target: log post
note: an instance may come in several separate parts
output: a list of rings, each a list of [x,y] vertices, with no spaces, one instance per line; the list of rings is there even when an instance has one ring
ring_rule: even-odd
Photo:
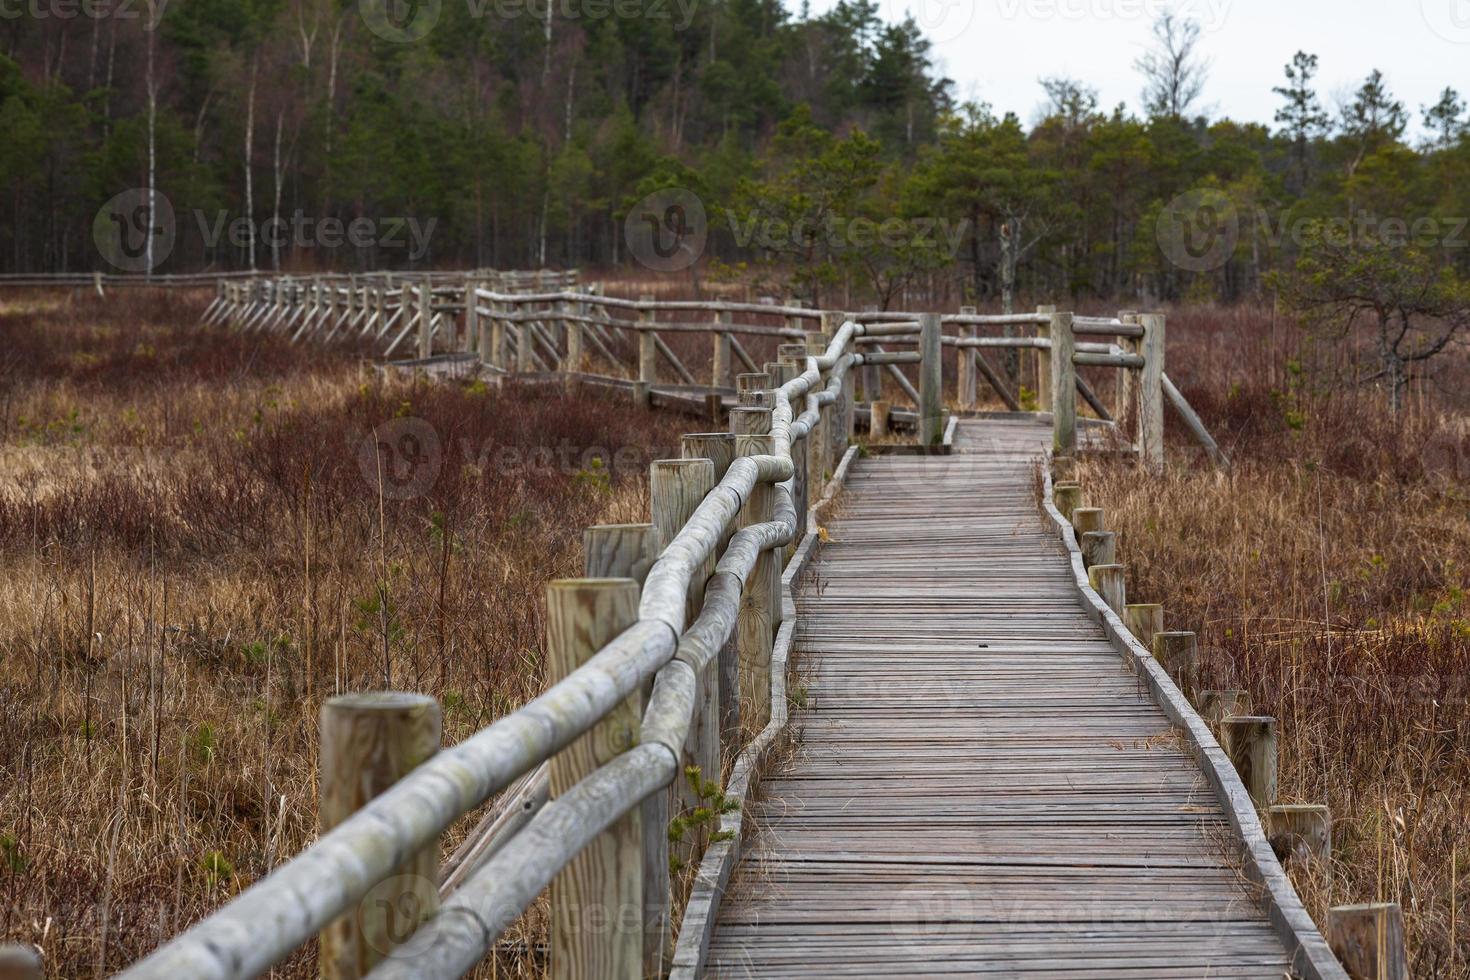
[[[1115,371],[1116,384],[1113,413],[1120,430],[1125,431],[1122,427],[1128,424],[1130,412],[1134,410],[1138,384],[1138,370],[1133,368],[1120,368]],[[1142,351],[1141,339],[1134,337],[1119,337],[1119,345],[1126,354],[1141,355]],[[1138,313],[1131,311],[1123,311],[1118,314],[1119,321],[1125,325],[1134,326],[1139,324]]]
[[[664,546],[671,542],[716,485],[716,465],[706,458],[656,460],[650,464],[649,487],[653,523]],[[690,760],[701,769],[704,778],[718,781],[721,770],[719,727],[719,664],[711,663],[697,678],[698,690],[685,750]],[[703,606],[705,587],[715,568],[715,558],[713,554],[693,573],[686,602],[686,623],[693,623]],[[690,810],[702,804],[697,795],[681,777],[676,784],[675,798]],[[687,864],[692,858],[695,841],[689,840],[681,857]]]
[[[732,350],[730,333],[717,327],[713,335],[712,375],[711,383],[714,388],[728,388],[732,386],[731,377]],[[730,324],[732,315],[727,311],[716,312],[716,324]]]
[[[1202,692],[1200,698],[1200,714],[1210,723],[1217,724],[1224,718],[1234,715],[1249,715],[1251,710],[1251,701],[1249,693],[1243,690],[1214,690]]]
[[[834,469],[850,445],[852,433],[854,381],[850,370],[844,379],[842,389],[837,400],[831,407],[826,426],[829,439],[829,445],[826,455],[829,468]],[[821,314],[821,340],[816,349],[825,354],[847,316],[840,312],[828,311]],[[807,348],[813,349],[810,340]]]
[[[974,348],[958,347],[957,367],[958,403],[960,410],[973,411],[978,405],[977,377]],[[977,328],[973,326],[963,326],[959,332],[960,338],[971,338],[977,336]],[[978,310],[973,306],[961,306],[960,311],[961,315],[974,315]]]
[[[1076,371],[1073,359],[1075,352],[1075,338],[1072,328],[1072,313],[1054,313],[1051,318],[1050,330],[1051,344],[1051,410],[1053,414],[1054,451],[1061,455],[1073,455],[1077,446]]]
[[[654,311],[640,308],[638,312],[638,319],[641,326],[637,329],[638,343],[638,378],[639,386],[635,390],[635,401],[642,407],[651,407],[651,388],[657,381],[657,335],[652,328],[654,317]],[[640,304],[652,303],[654,298],[650,293],[639,296]]]
[[[389,322],[387,299],[390,290],[385,286],[380,286],[375,291],[375,311],[372,323],[373,329],[373,335],[375,339],[380,338],[386,330]]]
[[[1087,532],[1079,542],[1085,569],[1098,565],[1110,565],[1116,563],[1116,536],[1114,532]]]
[[[1165,318],[1163,314],[1147,314],[1138,318],[1145,332],[1142,344],[1142,351],[1145,361],[1140,380],[1138,421],[1138,448],[1146,468],[1152,472],[1161,472],[1164,466],[1164,434],[1163,393]]]
[[[1076,459],[1072,456],[1053,456],[1051,460],[1051,473],[1054,484],[1075,483],[1077,479]]]
[[[878,400],[871,403],[870,408],[870,430],[869,434],[871,439],[883,439],[888,437],[890,433],[890,424],[891,402],[884,400]]]
[[[562,319],[566,336],[566,346],[567,354],[562,370],[568,374],[578,374],[584,370],[584,323],[576,316],[582,313],[582,309],[568,310],[568,301],[558,301],[557,305],[564,315]]]
[[[506,354],[506,335],[505,304],[499,300],[491,302],[490,313],[491,336],[490,345],[490,363],[495,366],[506,370],[508,361]]]
[[[809,432],[807,438],[792,441],[791,450],[793,465],[792,492],[796,514],[796,529],[791,544],[787,547],[786,562],[790,560],[806,533],[808,512],[810,505],[810,488],[808,484],[808,469],[807,456],[811,441]],[[778,351],[784,366],[783,382],[799,377],[804,370],[807,357],[805,344],[788,344],[779,346]],[[791,405],[793,420],[805,411],[805,396]]]
[[[736,745],[739,734],[739,649],[737,635],[733,632],[719,652],[717,659],[720,727],[719,736],[722,745]],[[731,433],[687,433],[681,440],[682,455],[686,458],[707,458],[713,463],[716,483],[722,480],[736,456],[736,436]],[[716,548],[716,560],[724,555],[732,530],[727,530],[721,537]]]
[[[1162,604],[1144,603],[1135,603],[1127,606],[1124,618],[1129,630],[1146,649],[1152,650],[1153,638],[1164,631],[1164,613]]]
[[[1220,721],[1220,742],[1256,805],[1263,810],[1275,800],[1277,789],[1277,754],[1276,719],[1266,716],[1227,716]]]
[[[1070,523],[1074,511],[1081,505],[1081,486],[1075,483],[1060,483],[1053,486],[1053,496],[1054,504],[1061,515]]]
[[[1353,980],[1410,980],[1401,907],[1396,903],[1375,903],[1334,907],[1329,910],[1326,938],[1333,953]]]
[[[646,929],[657,924],[644,921],[644,839],[641,808],[635,808],[618,819],[583,850],[551,881],[550,975],[561,980],[577,980],[593,976],[637,980],[645,975]],[[590,660],[603,646],[636,621],[640,587],[629,579],[570,579],[547,583],[547,660],[549,681],[558,682]],[[581,780],[636,744],[641,718],[640,698],[636,695],[623,702],[551,760],[548,771],[551,798],[559,797]],[[664,942],[661,929],[656,942]]]
[[[929,313],[920,315],[920,377],[919,444],[926,447],[936,447],[942,442],[944,425],[943,408],[941,319],[939,314]]]
[[[1106,530],[1105,523],[1105,513],[1102,508],[1079,507],[1073,508],[1070,518],[1072,524],[1078,536],[1091,532]]]
[[[418,338],[418,355],[422,360],[430,357],[432,353],[432,291],[431,280],[426,275],[419,288],[418,325],[419,329]]]
[[[1121,616],[1126,608],[1126,589],[1125,566],[1118,564],[1096,564],[1088,569],[1089,584],[1112,610]]]
[[[472,274],[466,274],[463,283],[463,309],[465,340],[465,349],[480,352],[479,342],[480,338],[480,333],[475,281]]]
[[[652,523],[641,524],[598,525],[586,528],[583,534],[584,576],[588,578],[626,578],[642,584],[661,550],[658,533]]]
[[[739,714],[742,730],[747,735],[758,733],[770,720],[770,668],[775,628],[779,615],[779,606],[773,603],[773,596],[779,601],[780,569],[773,552],[768,550],[760,555],[743,587],[737,623]],[[774,439],[770,434],[771,412],[769,408],[747,407],[731,411],[731,417],[736,436],[736,456],[768,455],[774,448]],[[774,519],[775,490],[770,484],[756,483],[740,514],[741,528]]]
[[[7,944],[0,947],[0,980],[43,980],[42,961],[33,947],[16,944]]]
[[[1152,636],[1150,647],[1154,657],[1185,695],[1192,698],[1196,693],[1198,685],[1199,661],[1197,639],[1195,632],[1178,631],[1158,632]]]
[[[320,709],[319,814],[321,831],[331,830],[436,753],[441,741],[441,710],[436,700],[426,695],[401,692],[365,692],[336,696],[325,702]],[[323,980],[358,980],[408,938],[438,907],[438,841],[405,858],[393,874],[372,888],[356,908],[333,921],[320,934],[319,971]]]
[[[1299,854],[1315,859],[1327,861],[1331,859],[1332,822],[1328,807],[1320,804],[1277,804],[1268,808],[1267,825],[1273,847],[1278,853]]]
[[[1039,411],[1049,411],[1052,403],[1052,350],[1046,347],[1035,349],[1032,361],[1035,366],[1036,401]],[[1052,319],[1057,311],[1056,305],[1039,305],[1036,310],[1038,317],[1045,318],[1045,322],[1037,324],[1035,334],[1037,339],[1047,340],[1051,338]]]

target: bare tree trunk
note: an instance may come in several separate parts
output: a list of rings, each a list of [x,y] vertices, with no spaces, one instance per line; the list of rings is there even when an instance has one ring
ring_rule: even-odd
[[[148,202],[148,223],[145,232],[145,273],[150,279],[155,262],[153,230],[156,218],[156,128],[157,82],[155,75],[155,31],[148,31],[146,45],[146,85],[148,108],[147,134],[148,156],[147,196]],[[150,16],[152,13],[152,3],[150,3]]]
[[[253,140],[255,101],[258,73],[258,56],[252,56],[252,62],[247,97],[247,117],[245,127],[244,151],[245,215],[247,226],[247,267],[254,272],[256,266],[256,236],[253,221],[254,210],[253,187]]]
[[[273,225],[276,233],[271,240],[272,268],[274,272],[280,273],[280,233],[279,229],[281,200],[283,191],[283,174],[281,148],[284,108],[278,109],[275,130],[273,161],[274,188],[272,213]]]

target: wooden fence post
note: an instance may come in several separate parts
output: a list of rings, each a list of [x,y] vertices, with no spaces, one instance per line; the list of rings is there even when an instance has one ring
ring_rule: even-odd
[[[660,542],[667,547],[716,485],[716,465],[710,458],[683,458],[655,461],[650,464],[649,487],[653,523],[658,530]],[[711,663],[697,678],[699,687],[685,750],[706,779],[719,782],[721,772],[719,713],[719,664]],[[713,553],[692,577],[686,604],[686,623],[693,623],[703,606],[705,587],[716,566]],[[674,796],[689,810],[701,805],[698,794],[680,777]],[[689,849],[681,856],[686,864],[693,857],[694,840],[685,842]]]
[[[1138,369],[1130,368],[1120,368],[1115,371],[1116,380],[1115,401],[1113,412],[1120,431],[1126,431],[1122,427],[1128,424],[1130,412],[1134,411],[1138,385]],[[1142,343],[1140,338],[1132,337],[1119,337],[1119,344],[1124,353],[1138,355],[1142,354]],[[1139,324],[1138,313],[1131,311],[1123,311],[1118,314],[1119,322],[1133,327]]]
[[[635,402],[642,407],[651,407],[651,388],[657,381],[657,335],[652,328],[654,317],[653,311],[639,308],[638,319],[641,324],[647,324],[638,329],[638,386],[635,390]],[[654,297],[650,293],[639,296],[640,305],[654,302]]]
[[[1275,848],[1321,860],[1331,860],[1332,823],[1328,807],[1320,804],[1276,804],[1268,809],[1267,828]]]
[[[637,807],[617,820],[582,851],[551,881],[550,975],[559,980],[584,980],[589,977],[637,980],[645,975],[644,875],[642,811]],[[547,662],[550,681],[560,681],[592,658],[603,646],[636,621],[640,587],[629,579],[572,579],[547,584]],[[636,744],[641,720],[640,697],[630,697],[551,760],[549,768],[550,793],[554,800],[582,779]]]
[[[1264,809],[1275,800],[1277,789],[1277,754],[1276,719],[1266,716],[1227,716],[1220,721],[1221,744],[1257,806]]]
[[[1217,724],[1225,718],[1234,715],[1250,715],[1251,700],[1248,692],[1243,690],[1212,690],[1202,692],[1200,698],[1200,714],[1210,723]]]
[[[944,423],[943,413],[941,323],[940,314],[929,313],[920,315],[920,377],[919,444],[926,447],[938,446],[942,442]]]
[[[957,347],[957,401],[960,409],[967,411],[974,410],[978,404],[977,378],[974,348]],[[960,338],[972,338],[977,336],[977,328],[973,326],[963,326],[959,331]],[[978,311],[975,306],[960,306],[960,315],[973,315]]]
[[[1153,638],[1164,631],[1164,612],[1162,604],[1148,603],[1136,603],[1127,605],[1125,618],[1129,630],[1146,649],[1152,650]]]
[[[437,752],[441,741],[441,710],[436,700],[426,695],[400,692],[364,692],[333,697],[320,708],[319,815],[322,832],[332,829]],[[393,875],[375,886],[356,908],[329,924],[320,934],[319,970],[324,980],[357,980],[390,954],[394,947],[408,940],[419,923],[430,917],[438,907],[438,842],[406,858]]]
[[[1066,483],[1076,483],[1077,479],[1076,460],[1074,456],[1052,456],[1051,461],[1051,472],[1054,485],[1060,485]]]
[[[880,439],[887,438],[890,433],[890,424],[891,402],[884,400],[877,400],[870,403],[870,417],[869,434],[871,439]]]
[[[1075,338],[1072,328],[1073,315],[1069,313],[1052,314],[1050,328],[1051,348],[1051,410],[1053,414],[1054,451],[1060,455],[1073,455],[1077,446],[1076,371],[1073,359],[1075,352]]]
[[[731,373],[732,344],[730,332],[717,328],[713,335],[712,373],[711,383],[714,388],[732,388]],[[716,313],[716,324],[730,324],[732,316],[728,311],[720,311]]]
[[[826,426],[829,443],[825,453],[829,469],[835,469],[850,444],[852,433],[854,381],[850,370],[845,377],[839,397],[830,408]],[[824,354],[847,317],[843,312],[828,311],[821,314],[821,340],[815,349]],[[808,339],[808,348],[812,349],[812,342]]]
[[[1410,980],[1401,907],[1396,903],[1375,903],[1334,907],[1329,910],[1326,938],[1333,953],[1353,980]]]
[[[1088,569],[1089,584],[1115,613],[1123,615],[1126,608],[1126,587],[1125,566],[1118,564],[1096,564]]]
[[[418,357],[427,359],[432,353],[432,287],[430,278],[425,276],[419,288],[419,332]]]
[[[1197,638],[1194,632],[1178,631],[1156,632],[1151,639],[1150,649],[1154,657],[1185,695],[1192,698],[1197,693],[1199,665]]]
[[[779,615],[779,607],[773,607],[772,598],[779,590],[780,570],[772,550],[761,553],[743,588],[737,624],[739,663],[739,717],[744,734],[758,733],[770,720],[770,668],[775,628]],[[767,407],[745,407],[732,410],[731,419],[735,432],[737,457],[768,454],[774,449],[774,438],[770,436],[771,410]],[[774,488],[768,484],[756,483],[740,515],[740,527],[771,521],[774,516]]]
[[[1080,540],[1080,536],[1089,532],[1106,530],[1105,523],[1105,512],[1102,508],[1082,507],[1074,507],[1070,516],[1070,520]]]
[[[1078,543],[1082,554],[1085,568],[1089,569],[1096,565],[1110,565],[1116,563],[1116,537],[1114,532],[1086,532]]]
[[[581,309],[567,310],[568,301],[557,301],[564,315],[563,321],[566,338],[566,347],[567,353],[563,368],[564,373],[571,374],[581,373],[584,368],[584,337],[585,323],[574,317],[581,314]],[[570,312],[573,316],[565,316]]]
[[[1151,472],[1161,472],[1164,466],[1164,437],[1163,394],[1165,319],[1163,314],[1147,314],[1138,318],[1145,331],[1142,345],[1145,362],[1140,380],[1138,421],[1138,447],[1144,464]]]
[[[641,585],[661,550],[658,533],[652,523],[640,524],[600,525],[588,527],[583,534],[584,576],[588,578],[628,578]]]
[[[480,334],[477,300],[475,295],[476,287],[472,274],[466,274],[463,283],[463,309],[465,341],[464,339],[465,350],[479,352]]]
[[[1075,483],[1058,483],[1053,485],[1053,502],[1060,514],[1070,523],[1074,512],[1081,505],[1081,486]]]
[[[0,980],[43,980],[42,961],[32,947],[16,944],[8,944],[0,947]]]
[[[1034,357],[1027,358],[1034,366],[1036,390],[1035,394],[1038,411],[1049,411],[1052,403],[1052,348],[1039,348],[1034,350]],[[1045,317],[1045,322],[1037,325],[1035,332],[1037,339],[1050,340],[1052,331],[1052,319],[1058,311],[1056,305],[1039,305],[1036,310],[1038,317]],[[1025,379],[1019,371],[1018,376],[1012,381],[1019,384]],[[1020,394],[1018,389],[1017,393],[1018,399]]]
[[[733,633],[720,651],[717,660],[719,704],[718,711],[720,744],[735,745],[739,736],[739,654],[738,637]],[[732,433],[713,432],[685,434],[681,441],[682,454],[685,458],[708,459],[713,463],[716,485],[722,480],[736,456],[736,436]],[[727,531],[719,540],[716,550],[716,559],[723,556],[732,531]]]
[[[507,331],[504,316],[506,307],[503,302],[497,300],[490,303],[490,327],[491,331],[490,352],[490,364],[507,371],[513,369],[514,365],[507,357]]]

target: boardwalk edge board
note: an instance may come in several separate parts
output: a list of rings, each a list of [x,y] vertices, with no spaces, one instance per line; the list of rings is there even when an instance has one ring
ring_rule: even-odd
[[[680,927],[669,980],[697,980],[703,973],[722,897],[741,855],[744,815],[748,794],[778,736],[786,729],[789,718],[785,679],[797,622],[793,588],[821,544],[817,516],[833,502],[845,483],[850,466],[860,453],[857,445],[848,448],[826,488],[820,501],[810,508],[806,534],[782,576],[782,621],[771,658],[771,714],[769,724],[739,753],[724,796],[739,805],[721,818],[720,832],[730,836],[709,846],[704,853]]]
[[[1131,634],[1122,620],[1089,584],[1081,553],[1071,525],[1054,506],[1049,457],[1042,465],[1045,514],[1055,525],[1070,560],[1074,579],[1087,615],[1102,626],[1113,646],[1145,681],[1153,699],[1185,736],[1190,751],[1225,812],[1239,840],[1243,871],[1260,889],[1272,927],[1291,953],[1293,971],[1304,980],[1350,980],[1307,911],[1271,848],[1251,798],[1230,761],[1204,721],[1156,659]]]

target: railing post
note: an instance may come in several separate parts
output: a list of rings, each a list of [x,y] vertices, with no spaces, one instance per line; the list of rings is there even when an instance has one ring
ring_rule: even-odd
[[[1050,330],[1051,348],[1051,410],[1053,414],[1054,450],[1059,455],[1074,455],[1077,446],[1076,383],[1075,365],[1073,359],[1075,352],[1075,339],[1072,329],[1072,313],[1056,313],[1051,316]]]
[[[652,518],[662,546],[666,547],[690,519],[716,484],[715,463],[707,458],[656,460],[650,464],[649,484]],[[701,771],[705,780],[720,781],[721,767],[718,714],[720,700],[718,663],[711,663],[697,678],[698,684],[694,712],[685,746],[685,753]],[[692,577],[686,602],[686,623],[694,623],[703,607],[705,587],[714,572],[715,558],[713,553]],[[672,795],[689,811],[701,805],[700,797],[680,775]],[[698,841],[687,839],[680,857],[687,864],[692,858]]]
[[[770,669],[775,628],[779,612],[772,602],[780,587],[780,568],[773,552],[768,550],[761,553],[744,585],[737,622],[739,661],[739,712],[742,729],[747,734],[758,733],[770,720]],[[770,433],[771,411],[769,406],[744,406],[731,411],[731,422],[736,438],[736,456],[741,457],[770,454],[775,448]],[[772,520],[774,516],[775,489],[770,484],[758,483],[753,487],[740,516],[741,528]]]
[[[374,339],[379,339],[388,326],[387,298],[389,290],[387,286],[379,286],[375,291],[375,312],[374,317],[370,325]]]
[[[1153,638],[1164,631],[1164,612],[1162,604],[1150,603],[1129,604],[1124,618],[1129,630],[1146,649],[1152,650]]]
[[[1081,487],[1077,483],[1069,482],[1053,484],[1053,501],[1056,508],[1063,517],[1070,523],[1074,512],[1081,504]]]
[[[426,275],[420,284],[419,291],[418,324],[419,328],[418,341],[418,356],[422,359],[430,357],[432,353],[432,292],[431,279]]]
[[[463,286],[463,307],[465,342],[466,351],[481,352],[481,339],[475,281],[472,274],[467,274],[464,279]]]
[[[1073,508],[1070,519],[1080,542],[1081,535],[1089,532],[1106,530],[1105,523],[1105,512],[1102,508],[1078,507]]]
[[[671,892],[668,853],[669,793],[659,791],[644,799],[639,808],[642,843],[641,875],[642,915],[642,946],[645,976],[656,976],[671,946]],[[583,533],[584,575],[590,579],[627,578],[641,586],[661,550],[657,528],[649,524],[601,525],[587,528]],[[638,712],[641,719],[652,685],[650,681],[639,694]]]
[[[1331,857],[1332,821],[1328,807],[1320,804],[1278,804],[1270,807],[1267,816],[1268,831],[1275,849],[1294,855],[1300,854],[1318,860],[1329,861]]]
[[[810,432],[807,437],[792,443],[791,452],[793,463],[793,501],[796,512],[796,533],[788,550],[788,560],[806,533],[808,512],[810,505],[810,488],[808,484],[808,465],[807,458],[811,442]],[[804,344],[784,344],[777,348],[783,367],[782,384],[801,375],[805,369],[807,349]],[[805,395],[791,405],[793,421],[805,411]]]
[[[920,316],[920,377],[919,444],[926,447],[938,446],[942,442],[944,425],[943,414],[941,323],[940,314],[927,313]]]
[[[819,413],[819,418],[808,437],[808,493],[811,500],[819,500],[826,483],[826,475],[836,465],[829,462],[832,458],[831,409],[824,406]],[[825,353],[829,344],[827,336],[820,330],[805,333],[805,343],[809,356],[817,357]],[[822,377],[812,394],[825,390],[826,378]]]
[[[1134,410],[1137,391],[1137,369],[1129,368],[1120,368],[1115,371],[1116,379],[1115,402],[1113,413],[1121,432],[1129,420],[1129,413]],[[1132,337],[1119,337],[1119,345],[1126,354],[1141,355],[1142,347],[1140,338]],[[1118,320],[1124,325],[1135,326],[1139,324],[1138,313],[1131,311],[1122,311],[1118,313]]]
[[[1139,318],[1145,332],[1142,345],[1145,362],[1140,380],[1139,403],[1138,446],[1144,465],[1152,472],[1161,472],[1164,466],[1164,434],[1163,395],[1165,317],[1161,314],[1146,314]]]
[[[1175,680],[1176,684],[1187,697],[1193,697],[1197,690],[1198,684],[1199,662],[1197,640],[1195,632],[1173,631],[1156,633],[1151,640],[1151,652],[1163,669]]]
[[[1215,690],[1202,692],[1200,698],[1200,713],[1209,723],[1218,725],[1225,717],[1250,715],[1251,699],[1248,691],[1231,689],[1233,690]]]
[[[884,400],[877,400],[870,403],[870,412],[869,435],[872,440],[888,438],[890,427],[891,402]]]
[[[43,980],[42,961],[33,948],[16,944],[8,944],[0,947],[0,980]]]
[[[327,701],[320,710],[319,813],[321,830],[326,833],[439,751],[441,738],[441,711],[436,700],[426,695],[400,692],[367,692],[338,696]],[[438,842],[408,857],[393,874],[371,889],[355,909],[333,921],[320,934],[319,970],[324,980],[356,980],[389,955],[394,947],[408,939],[417,925],[431,916],[438,907]]]
[[[850,444],[852,432],[853,398],[853,373],[849,371],[845,378],[837,401],[832,405],[827,425],[829,444],[826,454],[829,468],[834,470]],[[830,311],[821,314],[821,334],[820,351],[825,353],[846,318],[845,313]]]
[[[718,708],[719,740],[722,745],[738,745],[739,731],[739,648],[737,631],[735,630],[720,650],[717,660],[719,704]],[[713,463],[716,484],[722,480],[736,457],[736,436],[731,433],[695,433],[684,435],[681,442],[682,454],[685,458],[708,459]],[[716,560],[723,556],[733,530],[727,530],[720,538],[716,550]]]
[[[1110,565],[1116,563],[1116,537],[1114,532],[1086,532],[1078,543],[1082,554],[1085,569],[1089,569],[1096,565]]]
[[[652,327],[654,316],[653,311],[640,308],[638,312],[638,321],[645,326],[638,327],[638,383],[635,389],[635,402],[642,407],[651,407],[651,389],[657,380],[657,336]],[[650,293],[639,296],[640,305],[653,302],[654,298]]]
[[[641,809],[635,808],[617,820],[585,848],[551,881],[550,975],[559,980],[584,980],[590,976],[634,980],[644,976],[643,830]],[[553,581],[546,586],[548,679],[556,683],[578,669],[636,620],[640,587],[630,579],[576,579]],[[641,719],[640,698],[636,695],[625,700],[550,761],[548,773],[552,800],[636,744]]]
[[[1024,358],[1035,366],[1036,402],[1039,411],[1049,411],[1053,402],[1052,359],[1053,351],[1049,348],[1035,348],[1034,357]],[[1045,322],[1038,324],[1035,333],[1036,339],[1049,340],[1052,332],[1052,319],[1057,311],[1056,305],[1039,305],[1036,310],[1037,316],[1045,318]],[[1019,384],[1024,380],[1019,377],[1013,381]],[[1019,401],[1020,395],[1019,389],[1016,393]]]
[[[585,326],[580,320],[566,315],[569,311],[580,314],[581,310],[567,311],[567,301],[557,301],[563,315],[562,321],[566,335],[566,347],[567,353],[563,368],[564,373],[573,374],[582,373],[584,362],[584,339],[583,334]]]
[[[713,334],[713,345],[711,385],[716,388],[732,388],[731,375],[731,363],[732,353],[731,336],[729,332],[717,328]],[[730,324],[732,315],[727,311],[716,312],[716,324]]]
[[[1396,903],[1374,903],[1369,904],[1333,907],[1329,911],[1326,937],[1332,952],[1336,955],[1349,976],[1358,980],[1410,980],[1401,907]]]
[[[957,365],[958,405],[961,410],[970,411],[975,409],[978,404],[977,378],[974,348],[957,347]],[[973,326],[963,326],[958,333],[961,338],[971,338],[977,336],[977,329]],[[960,315],[973,315],[978,311],[975,306],[960,306]]]
[[[1112,610],[1121,616],[1124,612],[1127,605],[1125,567],[1120,564],[1096,564],[1088,569],[1089,584]]]
[[[1276,719],[1266,716],[1227,716],[1220,721],[1220,743],[1257,806],[1264,809],[1275,800],[1277,789],[1277,752]]]

